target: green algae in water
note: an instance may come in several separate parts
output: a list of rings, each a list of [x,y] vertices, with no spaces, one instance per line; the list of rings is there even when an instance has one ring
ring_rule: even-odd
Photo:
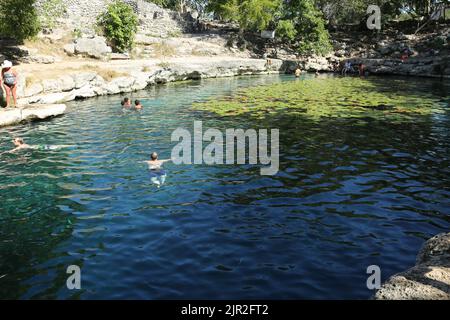
[[[226,97],[214,99],[192,105],[194,110],[210,112],[223,117],[240,116],[248,116],[253,118],[262,119],[279,114],[288,115],[296,117],[307,117],[311,119],[332,118],[370,118],[396,120],[411,120],[421,116],[443,112],[442,106],[437,99],[423,93],[417,94],[414,87],[401,80],[383,79],[379,78],[369,79],[331,77],[333,78],[318,78],[310,80],[286,82],[272,85],[265,85],[248,88],[239,91],[231,97]]]

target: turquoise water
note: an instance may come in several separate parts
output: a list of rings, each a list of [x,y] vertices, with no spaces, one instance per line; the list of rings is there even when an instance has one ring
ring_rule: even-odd
[[[12,149],[12,137],[22,136],[27,143],[66,146],[60,150],[34,151],[0,155],[0,298],[163,299],[196,298],[349,299],[367,299],[374,293],[366,288],[366,268],[370,265],[380,265],[383,279],[414,264],[416,254],[424,241],[437,233],[448,231],[450,226],[450,185],[448,84],[430,79],[402,79],[413,93],[435,98],[443,111],[401,123],[367,119],[364,125],[351,119],[296,120],[279,118],[276,123],[237,117],[224,118],[190,110],[191,103],[215,96],[229,95],[239,88],[257,84],[291,81],[291,77],[268,76],[209,80],[154,87],[131,95],[131,99],[140,99],[146,108],[141,112],[123,112],[119,106],[120,96],[97,98],[69,103],[68,115],[47,121],[0,129],[0,152]],[[204,127],[227,128],[280,128],[280,171],[275,177],[261,176],[257,166],[240,166],[166,165],[167,181],[161,189],[155,186],[143,161],[148,160],[150,152],[158,151],[163,159],[169,157],[174,143],[170,142],[171,132],[179,127],[192,129],[194,120],[204,120]],[[70,265],[81,266],[81,291],[71,291],[66,288],[66,268]],[[392,78],[376,78],[380,83],[396,85]]]

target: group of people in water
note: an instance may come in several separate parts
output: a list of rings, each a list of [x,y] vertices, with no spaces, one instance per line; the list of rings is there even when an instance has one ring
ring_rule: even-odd
[[[13,98],[14,103],[13,107],[17,107],[17,81],[18,75],[17,71],[13,67],[12,61],[5,60],[0,67],[1,71],[0,72],[0,96],[2,96],[5,91],[6,108],[10,106],[11,95]]]
[[[368,75],[368,73],[366,69],[366,66],[362,63],[360,63],[359,62],[357,71],[356,72],[353,65],[350,61],[346,61],[343,67],[342,66],[341,74],[344,75],[355,73],[357,73],[360,75],[358,76],[364,77]]]
[[[125,97],[121,102],[122,107],[124,108],[131,109],[133,107],[131,102],[129,98]],[[138,110],[142,110],[143,108],[142,104],[141,104],[140,100],[135,100],[134,109]]]

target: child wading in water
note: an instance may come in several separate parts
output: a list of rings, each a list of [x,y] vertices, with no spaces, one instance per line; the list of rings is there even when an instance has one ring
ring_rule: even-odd
[[[8,107],[10,103],[10,99],[12,94],[15,108],[17,105],[17,78],[18,74],[13,68],[12,62],[5,60],[1,66],[0,79],[0,84],[4,89],[6,93],[6,107]]]
[[[143,107],[140,101],[138,100],[136,100],[135,103],[135,108],[138,110],[142,110],[143,108]]]
[[[123,99],[121,103],[122,107],[126,108],[130,108],[131,107],[131,103],[129,99],[129,97],[128,99],[127,97]]]

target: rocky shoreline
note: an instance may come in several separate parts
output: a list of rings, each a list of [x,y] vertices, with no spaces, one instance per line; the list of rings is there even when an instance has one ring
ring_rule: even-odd
[[[53,79],[45,79],[28,86],[23,83],[19,83],[18,98],[19,105],[38,104],[51,104],[62,103],[78,99],[132,92],[144,89],[152,85],[178,81],[223,77],[230,77],[244,75],[258,75],[285,72],[283,61],[279,60],[272,60],[269,66],[266,60],[258,59],[228,59],[223,61],[206,61],[202,63],[191,64],[187,65],[183,63],[171,63],[164,67],[159,67],[149,72],[140,71],[132,72],[128,75],[115,78],[107,82],[101,75],[95,72],[76,72],[63,75]]]
[[[18,94],[19,98],[18,105],[39,104],[49,104],[62,103],[74,100],[106,95],[126,93],[144,89],[149,86],[157,84],[180,81],[222,77],[229,77],[245,75],[258,75],[280,73],[292,73],[299,61],[274,59],[258,59],[236,58],[227,60],[206,59],[202,62],[192,63],[172,62],[149,71],[136,71],[107,81],[99,74],[95,72],[76,72],[65,74],[56,78],[44,79],[27,86],[24,77],[20,80]],[[411,59],[405,62],[393,59],[363,59],[359,58],[349,59],[354,65],[361,63],[365,64],[367,70],[370,74],[383,75],[397,75],[441,78],[450,79],[450,63],[447,67],[450,57],[442,57],[438,59]],[[312,72],[318,71],[323,72],[333,72],[333,66],[331,61],[324,58],[310,58],[300,63],[304,70]],[[133,67],[139,70],[145,69],[144,64],[139,68]]]
[[[412,268],[406,271],[393,276],[376,293],[374,298],[378,300],[450,300],[450,233],[444,233],[436,236],[426,242],[423,246],[418,255],[416,265]]]

